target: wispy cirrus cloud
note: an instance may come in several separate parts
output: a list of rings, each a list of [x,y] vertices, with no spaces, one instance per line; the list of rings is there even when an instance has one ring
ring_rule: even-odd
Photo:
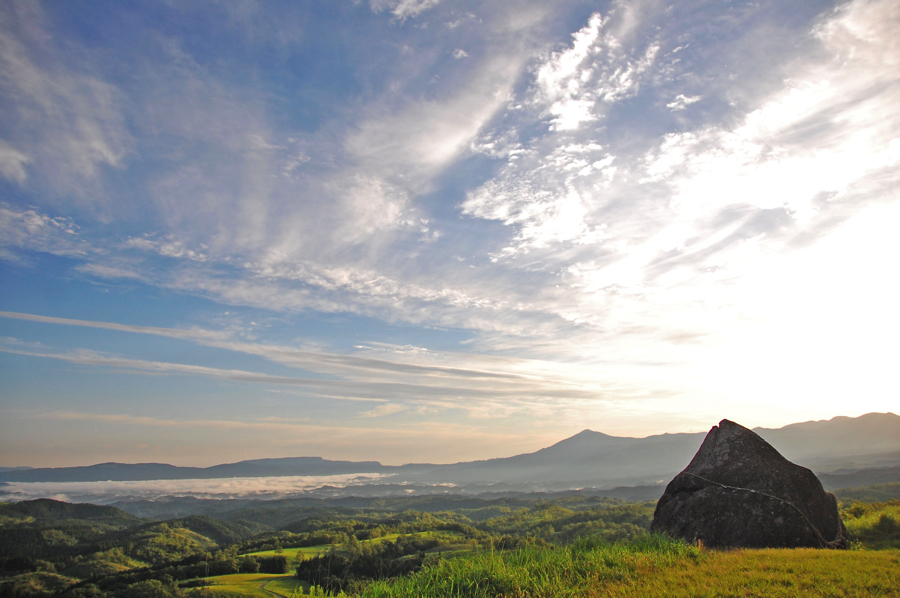
[[[441,401],[446,406],[485,399],[505,397],[514,404],[527,397],[537,400],[572,401],[596,399],[596,391],[558,376],[539,375],[513,371],[466,370],[462,368],[392,362],[364,357],[315,354],[285,348],[234,342],[219,343],[200,337],[208,345],[266,357],[275,362],[300,368],[340,375],[341,378],[297,377],[234,369],[225,369],[191,364],[128,358],[89,350],[57,350],[21,342],[15,339],[4,339],[0,351],[13,354],[61,360],[72,363],[126,371],[209,377],[231,381],[278,386],[296,386],[325,397],[372,400],[400,400],[431,405],[430,401]],[[142,333],[156,334],[158,332],[137,330]],[[524,364],[515,364],[522,370]],[[188,338],[195,340],[200,335]]]
[[[236,198],[225,211],[217,189],[206,192],[177,176],[165,202],[184,213],[171,222],[205,222],[199,230],[134,236],[125,244],[136,260],[94,260],[81,270],[115,277],[117,272],[168,288],[235,304],[299,311],[347,312],[481,331],[485,340],[500,332],[508,343],[524,329],[571,334],[570,325],[595,327],[612,318],[622,322],[645,317],[639,302],[677,284],[682,295],[699,279],[715,284],[753,255],[754,248],[774,242],[773,227],[798,234],[834,216],[840,202],[817,203],[850,190],[855,182],[889,176],[894,165],[891,69],[876,60],[889,38],[872,25],[883,5],[855,5],[822,20],[811,33],[819,53],[796,57],[788,87],[769,96],[736,127],[703,127],[647,139],[644,152],[622,146],[616,137],[596,128],[610,109],[633,97],[665,89],[679,76],[676,56],[688,52],[663,35],[635,33],[652,26],[655,13],[617,5],[607,16],[594,15],[574,36],[569,48],[549,53],[532,66],[533,81],[507,106],[506,99],[528,58],[501,55],[476,67],[468,87],[439,101],[414,101],[398,109],[370,112],[346,138],[344,147],[359,163],[327,171],[316,183],[305,177],[299,187],[339,198],[327,217],[314,205],[287,209],[279,198],[297,189],[296,182],[265,183],[266,191]],[[498,174],[470,192],[460,208],[464,216],[505,224],[510,234],[499,237],[488,257],[499,267],[522,276],[513,285],[464,263],[443,262],[439,282],[423,277],[397,251],[442,225],[427,219],[414,200],[418,188],[474,145],[475,149],[506,160]],[[247,160],[274,163],[297,152],[297,144],[268,131],[262,117],[245,120],[242,130],[215,134],[208,142],[240,151]],[[229,92],[209,81],[210,75],[174,45],[168,51],[185,82],[198,81],[228,100]],[[584,127],[559,127],[553,106],[570,101],[590,105]],[[165,125],[195,138],[213,127],[194,110],[186,111],[200,119]],[[544,118],[548,131],[523,143],[517,132],[523,118]],[[832,123],[811,137],[795,138],[810,119]],[[152,273],[146,266],[155,254],[182,264]],[[190,176],[196,180],[218,180],[205,166]],[[543,291],[536,296],[523,281],[530,277]],[[563,294],[546,285],[551,279],[565,284]],[[863,103],[846,103],[855,94],[866,94]],[[856,129],[853,137],[843,134],[850,121]],[[847,54],[852,43],[869,50]],[[680,94],[685,103],[700,96]],[[463,120],[445,118],[450,111]]]
[[[896,177],[897,87],[892,36],[879,24],[890,21],[890,3],[855,3],[826,18],[808,34],[818,45],[811,54],[795,57],[783,89],[761,98],[759,107],[743,116],[738,127],[707,127],[663,135],[644,155],[618,149],[616,140],[599,131],[563,132],[551,120],[552,131],[510,157],[498,176],[471,192],[461,207],[465,215],[499,221],[513,229],[509,243],[494,255],[498,259],[531,262],[536,251],[551,272],[554,264],[566,271],[563,280],[576,290],[571,297],[589,301],[592,294],[610,288],[646,297],[658,285],[677,285],[684,292],[703,278],[702,270],[678,270],[684,266],[719,270],[733,258],[735,276],[754,250],[743,242],[756,238],[756,247],[776,246],[823,223],[847,217],[841,201],[854,197],[856,187],[885,198]],[[538,71],[536,80],[555,93],[543,96],[544,105],[585,95],[585,106],[598,106],[602,97],[615,102],[621,94],[589,93],[583,78],[568,86],[568,79],[584,71],[576,66],[588,60],[611,19],[597,15],[577,34],[570,49],[554,55]],[[632,59],[623,58],[622,73],[643,71],[623,65],[648,61],[648,51],[632,45]],[[606,44],[627,58],[630,46],[607,35]],[[709,293],[708,285],[697,285],[698,294]],[[601,115],[585,112],[591,123]]]
[[[223,340],[227,338],[226,334],[204,330],[184,330],[169,328],[129,325],[110,322],[89,321],[15,312],[0,311],[0,317],[35,322],[72,326],[87,327],[143,334],[149,334],[173,338],[204,339],[208,340],[217,339]]]
[[[24,153],[18,150],[6,141],[0,139],[0,173],[9,180],[13,180],[21,185],[27,177],[26,165],[33,161],[30,157]]]
[[[387,10],[397,18],[403,20],[410,17],[414,17],[427,10],[434,7],[440,3],[440,0],[370,0],[370,5],[373,11],[378,12]]]
[[[27,181],[24,165],[40,176],[31,179],[32,184],[44,188],[57,196],[73,196],[89,205],[97,203],[100,184],[100,170],[104,167],[121,167],[134,142],[125,123],[121,91],[86,68],[71,68],[80,64],[76,58],[58,50],[45,30],[47,24],[44,12],[38,4],[23,2],[6,3],[0,14],[0,93],[10,114],[15,116],[4,133],[9,136],[0,147],[4,175],[22,184]]]
[[[299,368],[324,372],[361,371],[372,373],[383,372],[387,375],[402,374],[421,376],[436,376],[448,378],[509,379],[520,379],[528,376],[500,371],[492,371],[486,368],[472,369],[434,365],[423,365],[393,361],[365,356],[344,355],[307,351],[292,347],[247,342],[235,340],[230,333],[197,329],[190,330],[129,325],[107,322],[90,321],[44,316],[24,313],[0,311],[0,317],[43,323],[94,328],[167,337],[188,340],[209,346],[263,357],[272,362]],[[509,365],[509,359],[495,359],[498,366]],[[404,354],[404,350],[395,351],[390,348],[387,352]],[[359,347],[369,353],[377,353],[366,347]],[[423,350],[415,353],[421,357],[428,351]],[[490,365],[486,359],[482,365]]]
[[[886,388],[892,383],[865,363],[881,363],[874,336],[844,324],[832,326],[840,343],[816,336],[812,314],[858,314],[871,330],[894,330],[886,272],[900,184],[900,104],[896,2],[874,0],[824,4],[766,2],[739,6],[704,3],[614,2],[593,16],[577,3],[504,2],[459,4],[395,1],[291,8],[160,6],[172,18],[149,20],[141,7],[119,6],[95,24],[103,35],[88,40],[63,9],[50,5],[6,5],[2,38],[0,176],[8,197],[0,210],[0,252],[14,276],[119,292],[141,319],[112,323],[51,316],[104,313],[97,305],[37,308],[49,316],[8,315],[9,335],[36,341],[54,326],[88,331],[92,350],[6,344],[35,361],[90,365],[77,371],[138,373],[151,384],[180,376],[271,398],[272,413],[297,401],[316,408],[336,398],[366,425],[437,421],[528,422],[535,426],[619,426],[627,418],[655,414],[653,432],[670,430],[665,421],[710,418],[726,405],[775,426],[746,405],[769,401],[782,415],[801,393],[820,397],[810,409],[837,409],[853,378],[842,362]],[[209,326],[238,312],[248,320],[277,319],[277,328]],[[136,345],[115,345],[122,332],[159,337]],[[165,23],[216,33],[202,42]],[[13,288],[7,311],[33,311]],[[184,341],[197,360],[164,352]],[[369,418],[347,400],[376,401]],[[166,297],[166,314],[149,296]]]
[[[0,204],[0,256],[10,261],[19,262],[23,261],[22,250],[70,257],[85,258],[90,254],[99,252],[80,236],[79,228],[70,217],[51,217],[44,213],[35,209],[17,209],[7,204]]]

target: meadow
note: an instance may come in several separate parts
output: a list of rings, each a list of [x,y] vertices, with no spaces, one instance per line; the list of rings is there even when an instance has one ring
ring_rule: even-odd
[[[213,585],[206,586],[205,593],[233,596],[258,597],[273,598],[273,595],[285,598],[308,590],[308,584],[304,584],[292,573],[282,575],[262,574],[235,574],[208,578]]]
[[[280,554],[286,558],[291,563],[293,563],[315,557],[323,553],[331,548],[330,544],[326,545],[320,545],[304,547],[293,547],[279,550],[273,549],[269,550],[244,553],[240,556],[259,557],[265,558],[275,556]]]
[[[522,597],[730,597],[864,597],[900,597],[900,551],[785,549],[710,551],[658,537],[648,537],[635,542],[617,545],[593,545],[586,541],[566,548],[526,547],[510,553],[482,553],[471,557],[438,562],[409,577],[375,582],[359,594],[366,598],[434,597],[454,596],[467,598]]]

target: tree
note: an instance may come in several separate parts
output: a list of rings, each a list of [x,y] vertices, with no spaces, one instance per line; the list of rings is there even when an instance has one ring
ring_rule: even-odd
[[[255,573],[259,572],[260,568],[260,564],[255,558],[248,556],[241,559],[239,567],[241,573]]]
[[[129,586],[117,593],[118,598],[181,598],[181,592],[176,586],[167,584],[155,579],[150,579],[133,584]]]

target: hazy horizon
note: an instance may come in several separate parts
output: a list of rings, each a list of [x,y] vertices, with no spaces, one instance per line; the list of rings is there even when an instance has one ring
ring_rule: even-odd
[[[892,0],[667,4],[653,0],[587,2],[396,0],[176,4],[143,2],[4,2],[0,14],[0,466],[58,467],[115,461],[204,466],[270,457],[317,456],[332,460],[451,463],[533,452],[587,429],[621,437],[705,431],[725,417],[753,429],[896,409],[900,290],[895,273],[900,241],[900,5]]]

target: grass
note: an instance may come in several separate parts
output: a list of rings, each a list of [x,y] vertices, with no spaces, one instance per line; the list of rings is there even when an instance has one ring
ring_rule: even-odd
[[[589,596],[593,590],[606,584],[636,577],[645,572],[700,559],[701,553],[699,549],[657,537],[648,537],[629,545],[592,545],[588,542],[581,542],[569,547],[546,548],[532,546],[506,553],[483,551],[469,557],[437,561],[412,576],[372,584],[362,593],[364,597],[379,598],[406,596],[439,597],[450,596],[471,598],[545,596]]]
[[[272,593],[289,598],[300,586],[302,590],[302,584],[292,573],[282,575],[262,574],[235,574],[212,577],[208,578],[214,585],[206,586],[211,593],[223,593],[231,595],[258,598],[273,598]],[[263,585],[267,590],[261,589]]]
[[[275,593],[288,598],[295,592],[299,590],[304,591],[307,589],[305,584],[292,575],[288,576],[280,577],[271,581],[265,588]]]
[[[610,544],[597,539],[583,539],[569,546],[530,546],[506,553],[474,546],[460,534],[441,532],[421,533],[460,543],[432,549],[427,566],[413,575],[369,584],[360,595],[366,598],[453,596],[463,598],[526,597],[663,597],[742,598],[757,597],[786,598],[800,595],[815,598],[900,597],[900,500],[877,503],[851,503],[843,507],[842,514],[855,550],[846,551],[787,549],[709,551],[656,536],[646,536],[630,543]],[[277,598],[259,587],[267,582],[266,589],[283,598],[296,598],[299,594],[316,593],[290,575],[278,576],[260,574],[221,576],[210,590],[241,596]],[[315,556],[330,546],[285,549],[281,554],[297,561]],[[360,542],[373,544],[397,539],[395,535]],[[251,553],[260,556],[274,556],[274,551]],[[457,549],[456,553],[444,555],[437,551]]]
[[[318,545],[318,546],[291,548],[286,548],[280,553],[287,558],[289,562],[306,560],[312,558],[321,553],[331,548],[331,545]],[[273,549],[267,551],[263,551],[248,553],[240,556],[267,557],[277,556],[277,554]]]
[[[860,545],[867,548],[880,549],[891,548],[900,549],[900,500],[896,499],[881,503],[855,503],[845,507],[842,513],[842,517],[853,545]]]
[[[619,581],[584,595],[610,597],[639,596],[643,597],[700,598],[752,597],[783,598],[802,596],[811,598],[828,597],[900,597],[900,551],[843,551],[808,549],[764,549],[713,552],[694,562],[686,562],[674,567],[650,571],[636,578]]]
[[[471,545],[466,540],[463,533],[452,531],[428,531],[424,532],[417,532],[409,535],[430,538],[435,538],[447,543],[427,551],[427,553],[450,552],[470,549]],[[302,547],[284,548],[280,554],[286,557],[290,563],[310,559],[335,547],[340,552],[342,545],[335,546],[329,545],[318,545],[310,547]],[[400,534],[387,534],[380,537],[361,541],[358,543],[374,545],[396,541]],[[275,550],[268,550],[242,554],[241,556],[264,557],[277,556]]]
[[[303,547],[283,548],[281,554],[287,558],[289,562],[306,560],[314,557],[334,547],[330,545],[320,545],[309,547]],[[401,534],[387,534],[377,538],[360,541],[360,544],[370,544],[375,545],[396,540]],[[463,535],[453,532],[420,532],[411,535],[430,537],[447,537],[454,538]],[[243,554],[240,556],[267,557],[277,556],[275,550],[268,550]]]
[[[436,562],[410,577],[372,583],[361,595],[368,598],[452,596],[478,598],[511,597],[618,597],[629,596],[652,597],[791,597],[799,595],[813,597],[900,597],[900,551],[781,549],[724,551],[706,551],[658,537],[650,537],[627,545],[593,545],[583,542],[564,548],[529,547],[508,553],[482,552],[471,557]]]

